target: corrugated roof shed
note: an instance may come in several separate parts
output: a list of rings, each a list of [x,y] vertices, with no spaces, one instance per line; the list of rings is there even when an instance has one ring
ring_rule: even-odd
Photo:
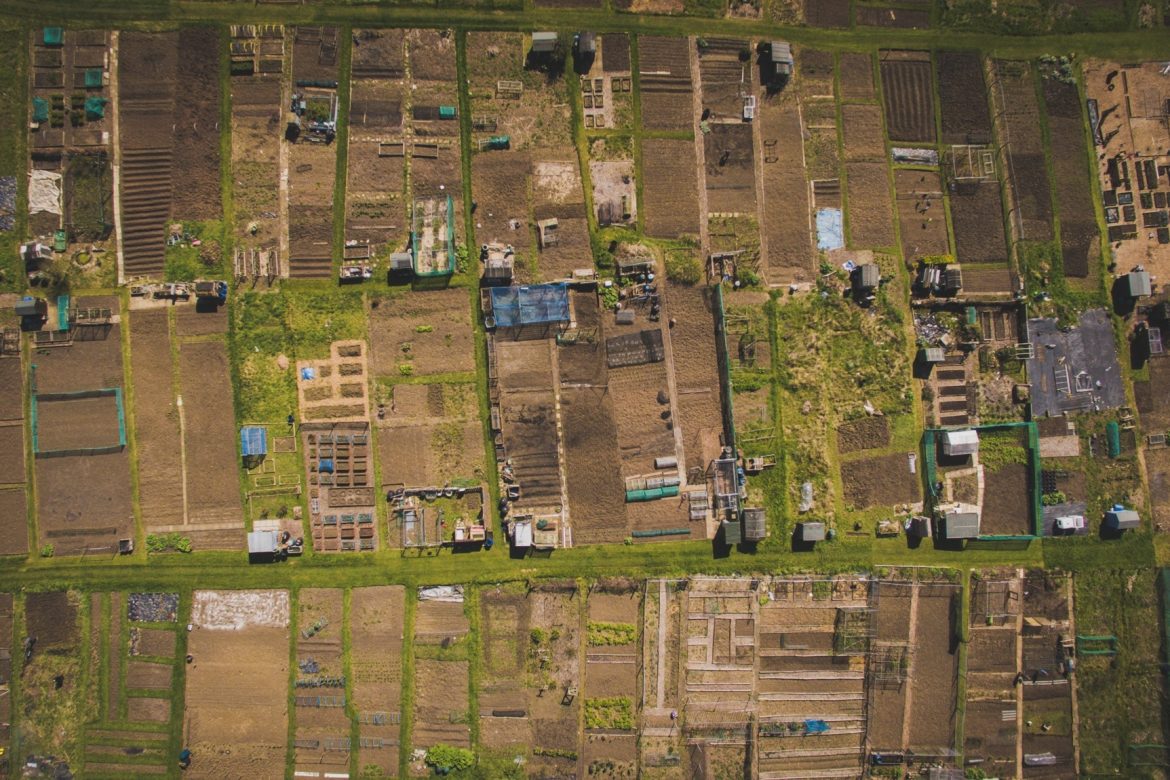
[[[721,524],[724,534],[724,540],[726,544],[731,545],[742,543],[742,529],[739,521],[726,520]]]
[[[880,284],[881,276],[880,267],[876,264],[869,263],[859,266],[856,270],[854,280],[857,287],[864,289],[874,289]]]
[[[271,555],[276,552],[279,542],[279,532],[270,530],[250,531],[247,536],[247,543],[249,556],[264,555]]]
[[[977,431],[973,429],[946,431],[942,437],[943,453],[950,456],[963,456],[975,454],[979,451],[979,440]]]
[[[1125,530],[1140,528],[1140,517],[1137,512],[1131,509],[1122,509],[1106,511],[1105,520],[1105,526],[1112,530]]]
[[[1127,282],[1129,295],[1132,297],[1146,297],[1151,295],[1152,291],[1150,275],[1147,271],[1141,270],[1128,273],[1126,278]]]
[[[537,31],[532,34],[532,51],[539,52],[550,52],[554,50],[557,42],[557,33],[552,31]]]
[[[764,508],[746,508],[743,513],[744,536],[749,541],[755,542],[763,540],[767,536],[766,525],[766,514]]]
[[[806,542],[814,542],[824,540],[826,535],[824,522],[806,522],[800,524],[801,539]]]
[[[921,362],[931,364],[945,362],[945,350],[941,347],[926,347],[919,350],[919,358]]]
[[[978,512],[953,511],[946,514],[944,525],[944,536],[948,539],[969,539],[978,537],[980,529],[980,518]]]

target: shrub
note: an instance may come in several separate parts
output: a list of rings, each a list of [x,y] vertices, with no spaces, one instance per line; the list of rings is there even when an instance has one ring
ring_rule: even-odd
[[[425,763],[439,771],[446,773],[452,771],[463,771],[471,768],[475,762],[475,755],[469,750],[441,744],[428,748],[425,758]]]
[[[633,643],[636,638],[636,626],[632,624],[603,622],[597,622],[589,621],[587,628],[587,642],[589,646],[625,645]]]
[[[604,698],[587,699],[585,703],[585,727],[589,729],[609,729],[630,730],[634,729],[634,717],[632,700],[628,697],[608,697]]]
[[[702,267],[700,261],[690,251],[672,251],[667,253],[665,264],[667,278],[676,282],[688,284],[696,284],[702,279]]]
[[[40,549],[40,556],[47,558],[53,557],[55,549],[52,543],[44,545]]]

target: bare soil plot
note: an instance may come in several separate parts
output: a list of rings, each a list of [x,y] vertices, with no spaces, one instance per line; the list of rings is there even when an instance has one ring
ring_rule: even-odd
[[[370,298],[371,372],[374,376],[400,376],[405,373],[399,367],[408,364],[410,376],[423,376],[453,372],[470,372],[475,370],[469,297],[466,290],[457,287],[436,291],[412,292],[397,296]]]
[[[635,168],[633,160],[624,159],[613,161],[590,161],[589,168],[594,206],[600,224],[605,225],[604,209],[609,209],[612,216],[621,219],[627,212],[630,216],[629,222],[637,222],[637,206]]]
[[[65,400],[38,400],[37,409],[38,450],[42,451],[69,450],[108,447],[119,442],[118,408],[117,399],[112,395],[102,395],[96,397]]]
[[[520,258],[535,251],[532,231],[529,227],[527,206],[529,199],[527,172],[531,169],[531,156],[528,152],[508,151],[495,151],[475,155],[472,159],[472,187],[478,206],[475,214],[477,237],[481,240],[511,244]]]
[[[1054,77],[1042,77],[1042,89],[1047,110],[1055,190],[1057,194],[1062,258],[1065,276],[1084,278],[1100,272],[1100,240],[1086,168],[1087,153],[1084,129],[1086,119],[1076,83],[1069,84]]]
[[[537,278],[546,280],[570,278],[576,269],[593,267],[593,259],[588,230],[588,222],[578,160],[551,160],[534,163],[531,184],[534,220],[557,219],[555,243],[542,249],[537,262]],[[526,274],[516,273],[522,281]]]
[[[23,419],[22,389],[24,381],[24,374],[22,370],[22,360],[11,357],[0,359],[0,403],[0,420],[19,420]]]
[[[217,219],[221,216],[219,111],[220,105],[219,48],[220,30],[214,27],[180,27],[178,34],[178,62],[182,64],[182,99],[176,100],[174,105],[173,166],[182,175],[172,179],[171,206],[175,218],[199,220]]]
[[[949,240],[940,175],[933,171],[897,169],[894,173],[896,201],[904,259],[910,260],[929,255],[950,254]]]
[[[958,645],[955,621],[959,614],[960,588],[951,585],[924,583],[919,588],[915,633],[915,646],[911,672],[913,679],[909,747],[918,750],[934,748],[944,751],[954,744],[955,715],[958,686]]]
[[[640,72],[638,76],[641,93],[641,113],[643,128],[651,130],[683,130],[692,129],[695,121],[692,99],[693,88],[690,64],[691,39],[654,36],[641,36],[638,40]]]
[[[90,550],[115,551],[117,539],[128,537],[133,526],[128,451],[110,453],[38,459],[36,464],[40,545],[53,544],[56,554],[75,554]],[[123,381],[120,324],[87,327],[70,346],[49,351],[37,358],[37,389],[39,393],[64,392],[122,387]],[[81,298],[76,303],[82,307],[109,307],[117,311],[118,300],[110,298]]]
[[[79,638],[78,613],[78,599],[68,591],[49,591],[27,594],[25,600],[25,616],[27,636],[36,637],[38,648],[43,649],[74,647]]]
[[[699,235],[698,197],[694,143],[690,141],[659,139],[645,139],[643,143],[643,202],[647,212],[646,230],[652,237],[675,238],[681,235]]]
[[[856,247],[875,248],[892,246],[895,241],[892,217],[892,207],[886,163],[855,162],[846,164],[849,217],[850,221],[851,245]]]
[[[631,67],[630,58],[630,47],[629,36],[624,33],[605,33],[600,36],[603,62],[603,72],[608,73],[628,73]]]
[[[981,534],[1010,534],[1025,535],[1031,533],[1029,471],[1024,464],[1010,464],[992,472],[984,471],[984,502],[981,515]]]
[[[765,96],[758,107],[761,130],[763,163],[762,227],[767,243],[767,263],[764,272],[770,284],[780,284],[809,281],[812,277],[814,257],[808,183],[805,177],[802,128],[794,96],[785,91],[777,95]]]
[[[950,144],[985,144],[991,141],[991,121],[988,109],[988,94],[983,76],[983,62],[978,52],[944,51],[939,53],[936,64],[941,112],[942,142]]]
[[[714,124],[704,137],[705,155],[705,186],[707,190],[708,210],[712,212],[755,213],[755,172],[752,128],[750,124]]]
[[[282,777],[288,729],[289,600],[286,591],[195,591],[192,619],[196,629],[188,636],[188,651],[195,659],[187,666],[184,731],[194,752],[204,758],[188,770],[198,777],[220,777],[244,773],[252,777]]]
[[[999,184],[993,180],[961,185],[950,193],[951,213],[958,260],[962,263],[1006,264],[1008,259],[1003,223],[1003,212]]]
[[[336,152],[334,144],[321,144],[302,140],[290,145],[288,156],[288,203],[289,273],[292,277],[323,278],[332,275],[332,229],[331,222],[336,166]],[[335,94],[329,90],[326,100]]]
[[[1027,61],[995,60],[992,69],[994,76],[990,85],[1001,144],[1006,144],[1009,164],[1006,171],[1018,212],[1017,229],[1022,239],[1044,241],[1052,239],[1052,200],[1048,176],[1033,66]]]
[[[704,110],[710,111],[709,119],[742,122],[745,92],[750,91],[751,77],[749,70],[752,66],[749,42],[731,38],[704,37],[703,46],[698,47],[699,75]]]
[[[406,36],[410,59],[412,80],[454,81],[456,77],[456,60],[455,37],[451,30],[414,29],[408,31]]]
[[[405,184],[406,154],[394,154],[389,146],[384,149],[382,143],[401,139],[403,131],[403,86],[399,83],[380,80],[358,79],[355,60],[355,77],[351,89],[349,141],[347,149],[346,240],[371,241],[375,253],[382,251],[387,244],[393,250],[404,246],[408,231]],[[361,31],[380,35],[398,33],[399,62],[386,61],[384,68],[401,73],[401,31]],[[380,67],[377,63],[370,62],[369,68]],[[355,46],[354,57],[361,47]]]
[[[558,454],[552,345],[547,340],[535,341],[505,342],[496,340],[494,344],[499,373],[503,442],[507,456],[515,467],[517,481],[523,485],[520,505],[546,507],[560,507],[562,487]]]
[[[0,489],[0,555],[25,555],[29,549],[27,509],[27,496],[24,488]]]
[[[885,145],[883,136],[881,108],[876,105],[862,105],[846,104],[841,107],[842,115],[845,159],[849,161],[866,160],[883,160],[885,156]]]
[[[398,29],[357,29],[353,33],[351,72],[354,79],[384,78],[389,80],[403,77],[405,57],[404,44],[406,31]]]
[[[889,422],[886,416],[874,416],[859,419],[837,426],[837,446],[839,454],[844,454],[871,449],[883,448],[888,445],[890,439]]]
[[[25,444],[24,427],[21,421],[8,421],[9,424],[0,424],[0,460],[3,464],[0,468],[0,483],[23,483],[25,479]]]
[[[935,138],[934,104],[930,56],[929,52],[897,51],[882,50],[879,54],[882,88],[887,130],[890,139],[894,141],[919,142],[933,142]]]
[[[902,503],[912,503],[922,500],[920,476],[910,473],[906,453],[897,453],[876,458],[853,461],[842,467],[842,475],[845,501],[859,509],[874,506],[890,506]]]
[[[566,388],[561,391],[562,422],[565,439],[566,476],[570,515],[575,544],[618,543],[628,535],[628,521],[620,466],[617,461],[618,435],[614,414],[614,401],[601,384],[590,388]],[[583,346],[560,347],[562,356],[569,351],[578,352],[589,347]]]
[[[353,677],[353,700],[360,724],[360,735],[370,746],[360,748],[359,761],[362,766],[376,764],[385,774],[392,775],[397,772],[402,679],[401,656],[405,602],[405,590],[400,586],[365,587],[352,590],[350,618],[351,652],[350,664]],[[374,740],[380,740],[381,747],[375,745]]]
[[[188,519],[194,532],[199,525],[229,526],[207,529],[208,534],[200,534],[199,544],[217,549],[239,549],[242,545],[242,508],[238,491],[223,488],[234,483],[237,471],[234,418],[223,411],[232,409],[232,393],[228,360],[224,344],[217,341],[182,343],[179,358],[185,425],[188,509]]]
[[[842,28],[849,27],[851,22],[851,5],[849,0],[815,0],[805,4],[805,20],[811,27],[826,28]]]
[[[794,57],[797,71],[796,86],[799,92],[799,97],[803,101],[809,98],[833,98],[835,94],[835,65],[833,52],[822,50],[798,48]]]
[[[688,472],[697,468],[704,469],[719,453],[723,428],[722,408],[724,403],[717,367],[716,332],[716,304],[711,288],[678,284],[667,282],[666,308],[676,324],[668,332],[673,354],[673,369],[678,401],[676,424],[681,427],[686,468]]]
[[[842,101],[870,101],[875,99],[873,60],[872,54],[866,53],[842,52],[839,57],[838,76],[840,84]]]
[[[867,26],[906,29],[925,29],[931,27],[931,15],[929,9],[913,8],[895,8],[871,6],[859,6],[856,10],[856,18],[858,26]]]
[[[231,83],[232,117],[232,165],[237,239],[247,248],[279,248],[280,236],[279,207],[279,144],[282,130],[281,82],[279,72],[273,75],[233,76]]]
[[[412,738],[411,745],[422,750],[440,743],[459,747],[470,748],[470,734],[466,724],[469,696],[468,661],[445,661],[426,658],[416,658],[414,688],[416,692]]]

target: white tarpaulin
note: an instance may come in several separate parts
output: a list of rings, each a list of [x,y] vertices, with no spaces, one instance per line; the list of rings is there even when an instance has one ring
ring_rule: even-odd
[[[29,199],[29,214],[45,212],[61,216],[62,212],[61,174],[42,170],[33,170],[30,174],[30,178],[28,195]]]
[[[418,601],[434,601],[460,603],[464,602],[464,593],[462,585],[450,585],[446,586],[418,587]]]

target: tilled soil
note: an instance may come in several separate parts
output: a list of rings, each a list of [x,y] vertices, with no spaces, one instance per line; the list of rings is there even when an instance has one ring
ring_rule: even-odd
[[[1000,468],[994,472],[984,472],[984,499],[981,516],[981,534],[1031,534],[1028,468],[1022,464],[1011,464]]]
[[[943,142],[951,144],[986,143],[991,139],[991,124],[983,75],[983,65],[979,54],[975,52],[944,51],[939,54],[936,65],[940,99]]]
[[[659,139],[646,139],[643,144],[644,203],[646,207],[646,230],[652,237],[675,238],[684,234],[699,235],[698,185],[696,176],[695,151],[694,143],[690,141]]]
[[[837,444],[839,454],[845,454],[870,449],[884,448],[889,442],[890,436],[888,419],[884,416],[875,416],[862,418],[854,421],[842,424],[837,428]]]
[[[219,218],[221,209],[220,197],[219,120],[219,48],[221,44],[219,30],[213,27],[181,27],[178,34],[178,56],[182,69],[182,99],[175,100],[172,165],[182,174],[172,180],[172,212],[176,218],[201,220]]]
[[[888,135],[892,141],[931,142],[935,139],[934,106],[930,56],[924,52],[893,52],[883,51],[878,55],[881,62],[881,77]]]

